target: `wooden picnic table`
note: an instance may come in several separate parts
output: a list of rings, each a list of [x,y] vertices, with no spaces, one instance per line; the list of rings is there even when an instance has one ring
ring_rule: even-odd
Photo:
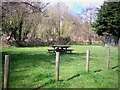
[[[71,46],[69,45],[52,45],[52,47],[53,47],[55,51],[61,51],[59,52],[63,51],[67,51],[67,49]]]
[[[68,51],[71,52],[73,51],[73,49],[69,49],[70,45],[52,45],[53,49],[48,49],[48,51],[59,52],[66,52],[67,54]]]

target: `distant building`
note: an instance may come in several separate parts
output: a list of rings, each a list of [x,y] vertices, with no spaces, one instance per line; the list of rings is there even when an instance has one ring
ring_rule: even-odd
[[[105,46],[114,46],[118,45],[118,39],[116,37],[112,36],[106,36],[105,41]]]

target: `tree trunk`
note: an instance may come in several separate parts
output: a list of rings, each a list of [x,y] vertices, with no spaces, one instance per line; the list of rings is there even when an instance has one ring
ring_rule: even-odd
[[[93,45],[92,44],[91,36],[87,37],[89,38],[89,45]]]
[[[8,40],[9,42],[12,38],[13,37],[16,41],[17,37],[16,36],[17,32],[16,34],[17,28],[16,27],[14,28],[13,29],[9,39]]]
[[[118,38],[118,46],[120,46],[120,38]]]
[[[115,45],[116,46],[120,46],[120,38],[119,37],[115,37],[114,35]]]
[[[18,42],[18,46],[20,46],[21,38],[22,34],[21,36],[22,32],[23,19],[20,20],[19,31]]]
[[[14,36],[15,42],[17,39],[17,27],[15,26],[13,34]]]

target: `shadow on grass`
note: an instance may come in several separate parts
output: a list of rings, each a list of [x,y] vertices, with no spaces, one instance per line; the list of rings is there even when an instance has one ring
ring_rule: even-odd
[[[114,69],[120,66],[118,65],[113,67],[110,69]]]
[[[38,54],[34,54],[20,53],[18,54],[19,53],[15,53],[17,54],[13,53],[11,54],[10,55],[10,66],[11,72],[15,72],[14,71],[17,67],[17,69],[21,69],[21,71],[25,70],[24,71],[31,68],[35,68],[40,66],[46,68],[47,68],[47,65],[49,65],[49,64],[53,66],[54,66],[54,63],[52,62],[55,62],[55,55],[53,54],[44,54],[42,53]],[[3,56],[2,63],[2,67],[4,67],[5,59],[6,52],[4,52],[2,56]],[[44,65],[45,63],[46,65]],[[23,68],[25,69],[22,69]]]
[[[67,79],[67,81],[68,81],[75,78],[80,76],[81,75],[88,75],[86,74],[88,73],[84,72],[80,74],[79,73]],[[96,69],[93,73],[101,72],[103,70],[101,69],[97,70]],[[114,69],[118,67],[118,65],[113,67],[110,69]],[[89,71],[89,73],[90,73],[90,72]],[[92,72],[91,71],[91,73],[92,73]]]
[[[26,60],[24,59],[28,60],[29,58],[29,61],[34,60],[38,60],[36,59],[42,60],[47,62],[48,59],[55,59],[56,53],[51,52],[49,53],[50,52],[46,53],[41,53],[41,52],[38,54],[34,54],[34,52],[31,54],[28,53],[30,52],[18,52],[20,53],[15,52],[11,52],[7,51],[8,52],[2,52],[2,60],[6,59],[5,58],[5,55],[10,55],[11,56],[11,60],[15,60],[13,59],[17,60],[15,59],[20,60]],[[85,57],[86,53],[60,53],[60,56],[70,55],[69,59],[70,57],[71,59],[75,57]]]
[[[81,75],[88,75],[88,73],[84,72],[78,72],[78,73],[67,79],[67,81],[71,80],[80,76]]]
[[[86,53],[74,53],[70,54],[70,57],[73,57],[71,56],[76,57],[86,57]],[[69,55],[69,54],[68,53],[68,55]]]
[[[43,85],[33,89],[31,90],[38,90],[42,88],[47,85],[54,83],[55,83],[55,80],[50,80],[44,84]]]
[[[77,74],[67,79],[67,81],[71,80],[72,79],[80,76],[80,74]]]
[[[37,60],[41,60],[47,62],[49,62],[49,59],[55,59],[55,54],[54,53],[52,54],[47,53],[43,54],[44,53],[36,54],[22,53],[12,53],[12,54],[8,52],[2,52],[2,59],[4,62],[5,56],[6,55],[10,55],[12,61],[13,60],[18,60],[16,61],[21,60],[21,61],[24,60],[30,60],[28,61]]]
[[[55,61],[55,55],[56,57],[55,53],[44,53],[34,54],[34,51],[33,53],[25,52],[18,52],[20,53],[11,52],[13,53],[9,52],[2,52],[3,60],[4,62],[4,57],[6,54],[10,54],[11,56],[11,62],[13,62],[15,63],[12,63],[11,68],[11,69],[15,69],[16,67],[21,68],[21,67],[18,67],[19,64],[22,64],[22,69],[23,68],[30,67],[34,66],[33,67],[41,61],[51,63],[51,65],[54,64],[55,66],[55,62],[52,61]],[[79,57],[87,55],[84,53],[72,53],[70,54],[60,54],[61,56],[68,55],[67,58],[67,60],[65,61],[72,60],[70,61],[74,60],[74,57]],[[35,89],[37,89],[42,88],[46,86],[47,85],[52,84],[50,83],[55,83],[55,81],[53,80],[49,80],[49,81],[45,83],[41,86]],[[76,77],[80,76],[80,74],[76,74],[78,75],[75,75],[67,79],[67,81],[68,81]],[[65,80],[60,80],[60,82],[64,81]]]
[[[59,53],[62,55],[67,55],[65,54],[70,55],[82,55],[83,56],[87,54],[85,53]]]
[[[63,60],[67,63],[68,62],[72,62],[80,60],[86,60],[86,53],[75,53],[71,54],[64,54],[60,55],[62,56],[61,60]]]
[[[98,69],[100,70],[95,70],[94,73],[96,73],[102,71],[102,69]]]

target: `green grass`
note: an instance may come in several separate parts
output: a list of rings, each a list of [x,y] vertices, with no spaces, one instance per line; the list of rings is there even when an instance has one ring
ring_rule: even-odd
[[[106,48],[108,47],[100,46],[87,46],[77,45],[73,45],[70,47],[74,49],[73,54],[60,54],[60,80],[59,82],[55,82],[55,54],[53,53],[48,53],[47,49],[52,47],[47,46],[43,47],[44,46],[38,47],[4,47],[2,51],[3,53],[3,57],[5,54],[9,54],[11,55],[10,72],[10,78],[9,87],[12,88],[59,88],[117,88],[118,86],[118,68],[112,69],[111,68],[118,65],[118,48],[116,47],[110,47],[110,70],[106,70]],[[91,54],[90,61],[90,72],[88,73],[85,72],[86,54],[86,50],[89,49],[90,49],[90,56]],[[95,70],[100,70],[102,71],[94,73]]]

